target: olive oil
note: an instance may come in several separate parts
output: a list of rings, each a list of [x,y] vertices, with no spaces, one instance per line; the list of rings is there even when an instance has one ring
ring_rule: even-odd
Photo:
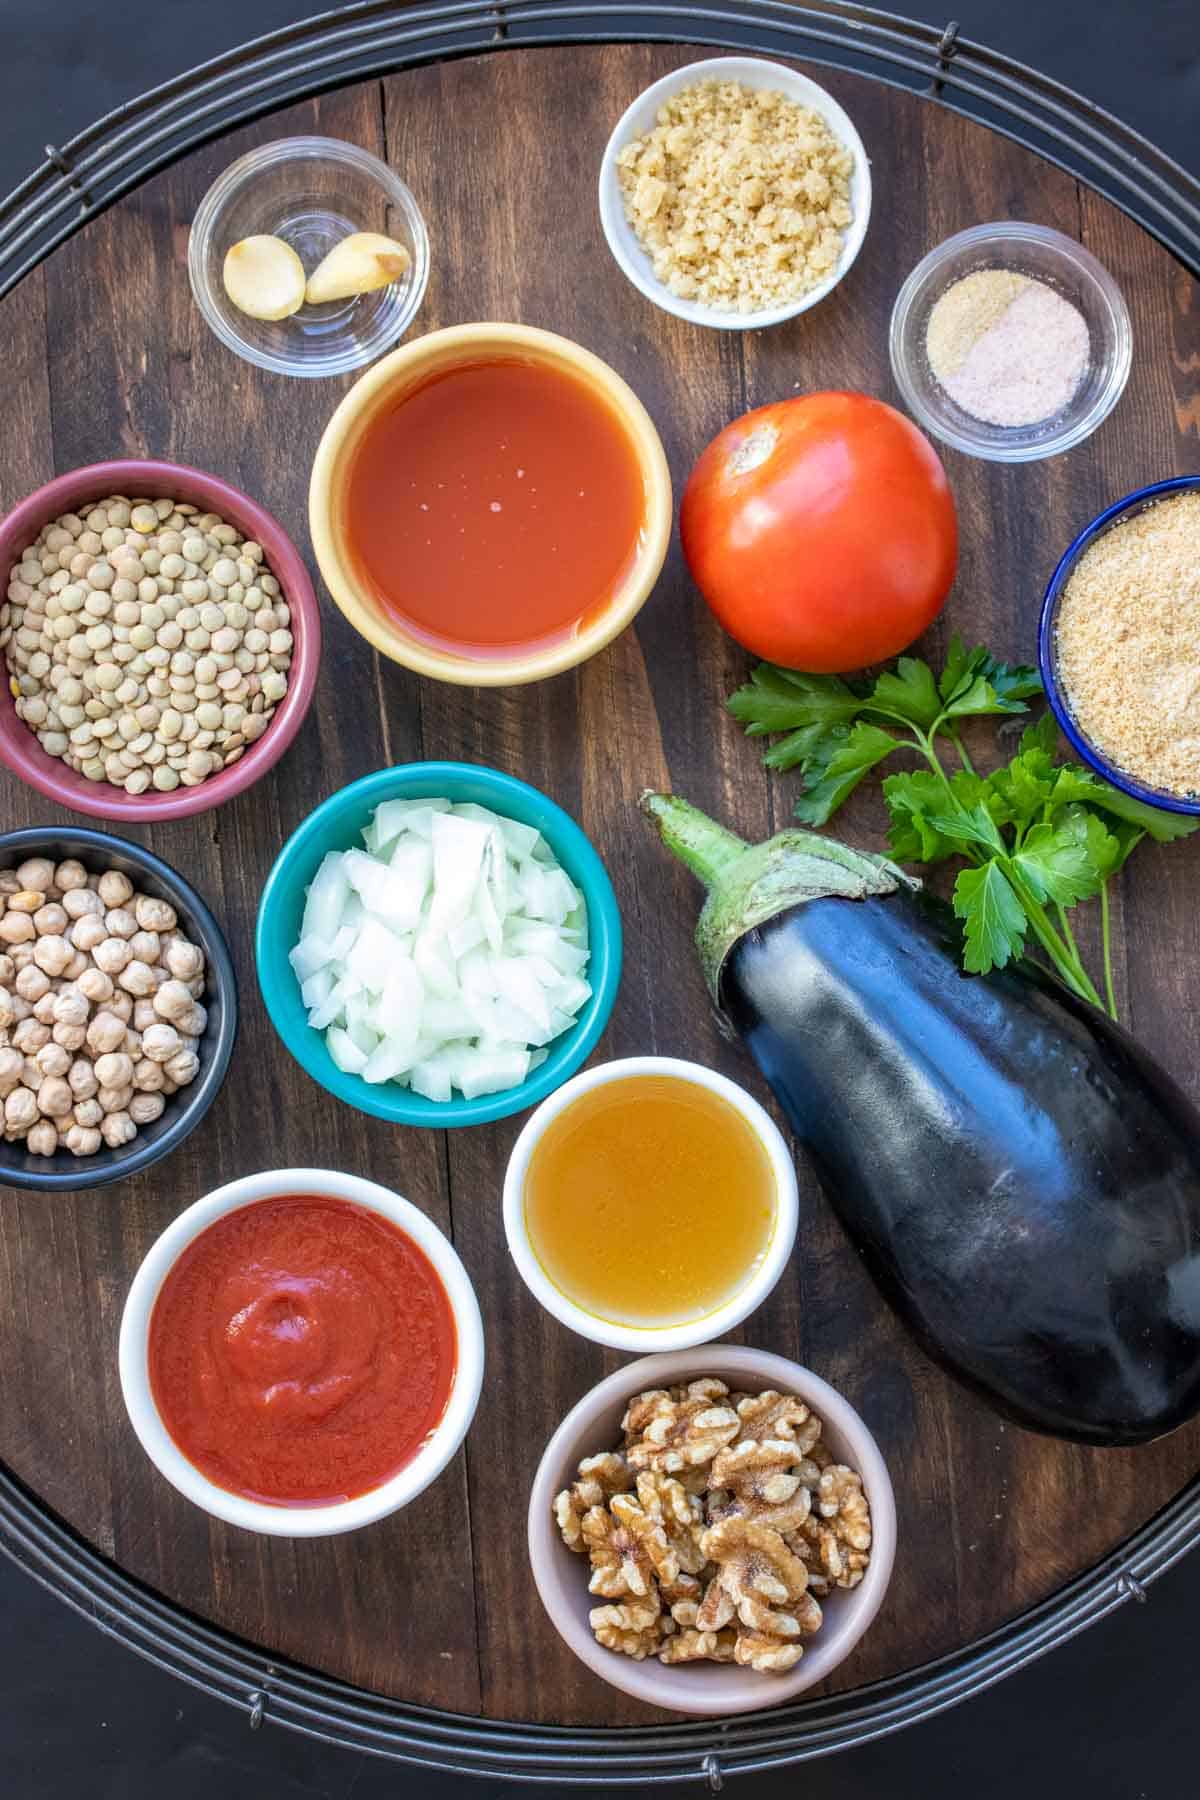
[[[588,1089],[551,1121],[530,1155],[523,1192],[526,1233],[534,1253],[550,1281],[577,1306],[611,1323],[651,1327],[684,1324],[714,1312],[744,1287],[767,1253],[776,1221],[776,1184],[769,1157],[751,1123],[718,1092],[676,1076],[630,1075]]]

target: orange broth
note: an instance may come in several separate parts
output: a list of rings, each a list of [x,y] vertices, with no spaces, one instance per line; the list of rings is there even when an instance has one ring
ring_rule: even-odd
[[[344,496],[346,543],[378,605],[429,644],[461,654],[516,653],[564,638],[609,601],[634,561],[645,521],[646,501],[641,465],[627,430],[607,400],[581,378],[547,362],[503,358],[449,367],[403,395],[368,422],[351,462]]]

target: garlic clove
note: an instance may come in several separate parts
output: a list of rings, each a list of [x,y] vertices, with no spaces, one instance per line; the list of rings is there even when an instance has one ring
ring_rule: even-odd
[[[273,321],[284,319],[297,311],[305,300],[305,274],[300,258],[292,248],[280,238],[267,235],[255,235],[235,243],[226,254],[223,267],[223,281],[226,293],[233,305],[250,317]]]
[[[308,304],[320,304],[365,293],[390,284],[402,276],[411,264],[411,257],[405,246],[381,234],[370,232],[357,232],[345,237],[331,249],[308,280],[305,295]]]

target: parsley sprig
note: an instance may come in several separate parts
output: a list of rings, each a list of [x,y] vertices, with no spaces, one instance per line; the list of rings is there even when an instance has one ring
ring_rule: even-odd
[[[1108,884],[1144,835],[1165,843],[1194,831],[1197,820],[1152,808],[1118,791],[1079,763],[1057,761],[1058,732],[1050,713],[1024,729],[1016,756],[988,776],[977,771],[961,738],[961,723],[970,717],[1026,714],[1043,687],[1036,669],[999,663],[982,645],[969,649],[956,636],[939,678],[926,662],[907,656],[872,681],[810,675],[762,663],[727,703],[749,735],[775,737],[763,761],[776,770],[800,769],[806,784],[794,811],[807,826],[824,826],[871,770],[899,751],[917,752],[921,765],[886,775],[881,786],[890,817],[889,847],[898,862],[936,863],[960,856],[967,864],[956,877],[952,903],[963,927],[963,965],[971,973],[1003,967],[1033,939],[1065,984],[1116,1018]],[[1082,962],[1068,914],[1073,907],[1095,897],[1100,903],[1104,999]]]

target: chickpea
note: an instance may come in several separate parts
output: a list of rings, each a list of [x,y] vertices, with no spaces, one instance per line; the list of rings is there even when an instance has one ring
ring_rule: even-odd
[[[27,941],[11,946],[10,958],[17,972],[33,961],[33,941]]]
[[[76,1057],[67,1073],[67,1083],[76,1098],[76,1105],[85,1100],[90,1100],[99,1089],[99,1083],[95,1078],[95,1064],[85,1057]]]
[[[8,1093],[4,1105],[5,1130],[15,1135],[23,1132],[36,1123],[39,1115],[38,1101],[35,1093],[25,1086],[17,1086]]]
[[[100,1130],[85,1126],[81,1123],[77,1122],[68,1129],[65,1140],[67,1148],[75,1155],[80,1157],[93,1155],[100,1150],[103,1140]]]
[[[203,954],[199,947],[185,939],[177,938],[171,941],[166,953],[166,965],[171,975],[177,979],[186,982],[193,980],[202,975],[204,968]]]
[[[139,929],[128,942],[134,958],[148,965],[157,964],[160,954],[160,938],[157,933]]]
[[[139,1126],[151,1123],[161,1116],[165,1106],[165,1102],[161,1094],[156,1092],[136,1092],[131,1100],[128,1109],[129,1115],[135,1124]]]
[[[62,901],[63,909],[72,920],[80,920],[86,916],[102,918],[106,910],[102,897],[94,890],[87,887],[68,890],[64,895]]]
[[[85,954],[90,953],[107,940],[108,934],[102,918],[97,915],[89,913],[81,917],[70,927],[69,936],[74,949]]]
[[[22,890],[8,898],[8,910],[32,914],[38,910],[45,903],[45,893],[40,890]]]
[[[51,1075],[42,1080],[36,1097],[38,1108],[46,1119],[64,1117],[71,1112],[74,1104],[74,1097],[68,1083],[60,1077]]]
[[[7,987],[0,987],[0,1029],[7,1030],[17,1021],[17,1015],[14,1009],[14,996],[9,991]]]
[[[36,1094],[43,1078],[34,1058],[33,1054],[27,1052],[23,1057],[22,1072],[22,1084]]]
[[[72,1116],[76,1123],[88,1127],[98,1126],[104,1114],[99,1102],[94,1093],[77,1097],[74,1106]]]
[[[165,1064],[180,1048],[179,1035],[174,1026],[165,1022],[159,1022],[147,1028],[142,1037],[142,1047],[143,1055],[153,1061]]]
[[[61,1046],[50,1040],[37,1052],[34,1059],[44,1076],[62,1077],[67,1075],[71,1064],[70,1054]]]
[[[96,1097],[104,1113],[109,1114],[125,1110],[133,1093],[132,1083],[122,1087],[108,1087],[102,1086],[98,1089]]]
[[[134,1063],[132,1058],[124,1050],[117,1052],[108,1052],[97,1058],[95,1065],[95,1074],[102,1088],[123,1088],[132,1084]]]
[[[92,1004],[100,1004],[109,999],[114,991],[111,979],[93,965],[83,972],[73,986],[59,991],[56,1007],[56,1018],[64,1023],[77,1024],[87,1022]]]
[[[124,873],[110,869],[100,876],[97,886],[98,896],[107,908],[123,907],[132,897],[134,891],[131,881]]]
[[[139,1092],[159,1092],[163,1086],[165,1078],[161,1064],[143,1056],[135,1064],[133,1074],[133,1087]]]
[[[65,934],[69,922],[69,917],[63,906],[57,903],[50,903],[41,907],[33,916],[35,928],[40,936]]]
[[[30,1154],[47,1157],[54,1155],[58,1149],[59,1135],[56,1127],[52,1120],[43,1118],[30,1128],[25,1139],[26,1149]]]
[[[32,940],[36,935],[36,930],[28,913],[20,910],[9,910],[0,919],[0,940],[10,945],[18,945]]]
[[[49,1026],[31,1016],[20,1021],[12,1032],[12,1044],[25,1055],[32,1056],[46,1043],[50,1040],[51,1030]]]
[[[129,1142],[136,1136],[137,1126],[128,1112],[123,1109],[111,1113],[103,1119],[100,1128],[100,1134],[106,1144],[112,1148],[119,1148]]]
[[[126,942],[121,937],[108,936],[91,950],[93,959],[97,967],[110,976],[119,976],[131,959],[131,953]],[[1,929],[4,921],[0,921]]]
[[[16,874],[21,889],[44,891],[57,884],[55,866],[49,859],[42,857],[35,857],[26,860],[17,867]]]
[[[84,1047],[86,1040],[86,1031],[85,1026],[56,1023],[52,1028],[52,1040],[73,1054]]]
[[[156,1009],[157,994],[154,999],[144,998],[135,1000],[131,1022],[134,1029],[143,1033],[147,1028],[157,1022],[159,1015]]]
[[[79,977],[92,965],[87,955],[76,949],[72,948],[72,954],[63,971],[63,978],[70,983],[76,983]]]
[[[181,1048],[163,1064],[166,1079],[163,1091],[168,1092],[168,1082],[177,1086],[189,1085],[196,1077],[200,1067],[199,1058],[195,1052]]]
[[[113,1011],[103,1010],[96,1013],[87,1028],[86,1039],[88,1046],[99,1055],[115,1051],[122,1042],[125,1034],[125,1022]]]
[[[154,996],[153,1007],[156,1014],[163,1019],[173,1023],[191,1010],[193,1003],[189,989],[182,981],[172,978],[163,982]]]
[[[138,926],[145,930],[161,933],[174,930],[177,922],[176,914],[172,906],[166,901],[145,895],[138,895],[135,900],[134,911]]]
[[[53,934],[38,939],[34,947],[34,960],[41,969],[51,976],[56,976],[62,974],[73,953],[73,949],[61,935]]]
[[[132,1015],[133,999],[128,993],[122,990],[116,990],[106,1008],[126,1026],[130,1023]]]
[[[40,1000],[50,989],[50,978],[36,963],[32,963],[17,973],[15,984],[16,992],[23,998],[32,1004]]]
[[[117,907],[109,910],[105,916],[105,923],[110,935],[126,940],[131,939],[139,927],[134,914],[125,907]]]
[[[153,994],[157,985],[157,980],[152,966],[134,958],[117,977],[118,985],[133,997],[147,997]]]
[[[88,874],[82,863],[75,859],[67,859],[54,870],[54,885],[64,894],[72,890],[81,889],[88,885]]]
[[[176,1019],[175,1024],[182,1038],[197,1040],[202,1037],[207,1025],[208,1011],[201,1003],[193,1002],[187,1013]]]
[[[8,1046],[0,1049],[0,1098],[5,1098],[20,1081],[24,1060],[19,1050]],[[157,1070],[161,1086],[162,1074],[158,1065],[149,1065]]]

